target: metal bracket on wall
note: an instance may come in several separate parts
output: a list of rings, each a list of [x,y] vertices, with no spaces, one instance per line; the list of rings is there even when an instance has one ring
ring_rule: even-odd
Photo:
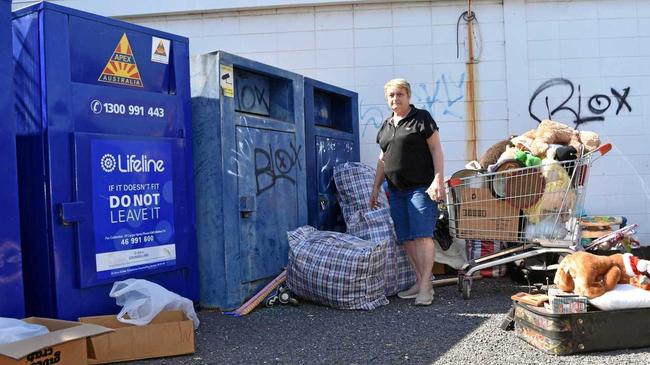
[[[240,213],[243,218],[247,218],[251,216],[255,210],[256,203],[255,198],[254,196],[243,196],[239,198]]]

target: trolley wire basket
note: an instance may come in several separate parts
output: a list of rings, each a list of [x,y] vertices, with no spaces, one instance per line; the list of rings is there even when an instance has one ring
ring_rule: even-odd
[[[500,241],[516,244],[512,248],[468,262],[461,268],[458,284],[464,298],[469,299],[471,290],[472,275],[479,270],[548,253],[568,254],[575,251],[580,241],[579,217],[582,212],[590,167],[593,162],[611,150],[611,144],[604,144],[594,151],[568,161],[545,161],[539,166],[526,167],[517,160],[506,160],[497,165],[494,171],[462,170],[456,173],[446,182],[447,198],[451,234],[458,239]]]

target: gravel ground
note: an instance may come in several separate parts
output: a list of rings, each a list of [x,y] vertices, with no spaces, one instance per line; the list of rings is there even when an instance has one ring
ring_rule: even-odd
[[[517,338],[513,331],[502,331],[499,326],[511,304],[509,296],[523,289],[508,279],[484,279],[473,284],[471,300],[462,300],[455,286],[437,288],[434,304],[429,307],[415,307],[410,300],[389,298],[390,304],[370,312],[337,310],[306,303],[296,306],[281,306],[270,308],[259,308],[246,317],[235,318],[213,311],[202,311],[198,314],[202,322],[196,336],[197,351],[194,355],[135,362],[130,364],[383,364],[544,364],[548,363],[577,364],[650,364],[650,348],[615,351],[559,357],[545,354]]]

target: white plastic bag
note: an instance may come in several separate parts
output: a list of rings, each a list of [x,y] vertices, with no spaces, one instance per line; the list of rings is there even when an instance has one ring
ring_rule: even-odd
[[[159,285],[143,279],[127,279],[127,280],[115,282],[109,296],[116,299],[116,304],[123,307],[117,317],[118,321],[141,326],[146,325],[161,312],[167,310],[181,310],[185,313],[187,317],[193,321],[194,328],[197,329],[200,322],[194,310],[192,301],[168,290]],[[127,313],[129,318],[124,318]]]
[[[4,344],[14,342],[33,337],[49,333],[48,327],[36,324],[31,324],[17,319],[0,317],[0,344]]]

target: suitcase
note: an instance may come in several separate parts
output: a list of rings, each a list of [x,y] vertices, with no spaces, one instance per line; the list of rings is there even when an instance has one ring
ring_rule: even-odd
[[[538,308],[513,301],[515,328],[517,336],[537,348],[547,353],[555,355],[566,355],[585,352],[644,347],[650,346],[650,308],[631,309],[612,311],[594,311],[582,313],[560,314],[549,313],[543,308]]]

